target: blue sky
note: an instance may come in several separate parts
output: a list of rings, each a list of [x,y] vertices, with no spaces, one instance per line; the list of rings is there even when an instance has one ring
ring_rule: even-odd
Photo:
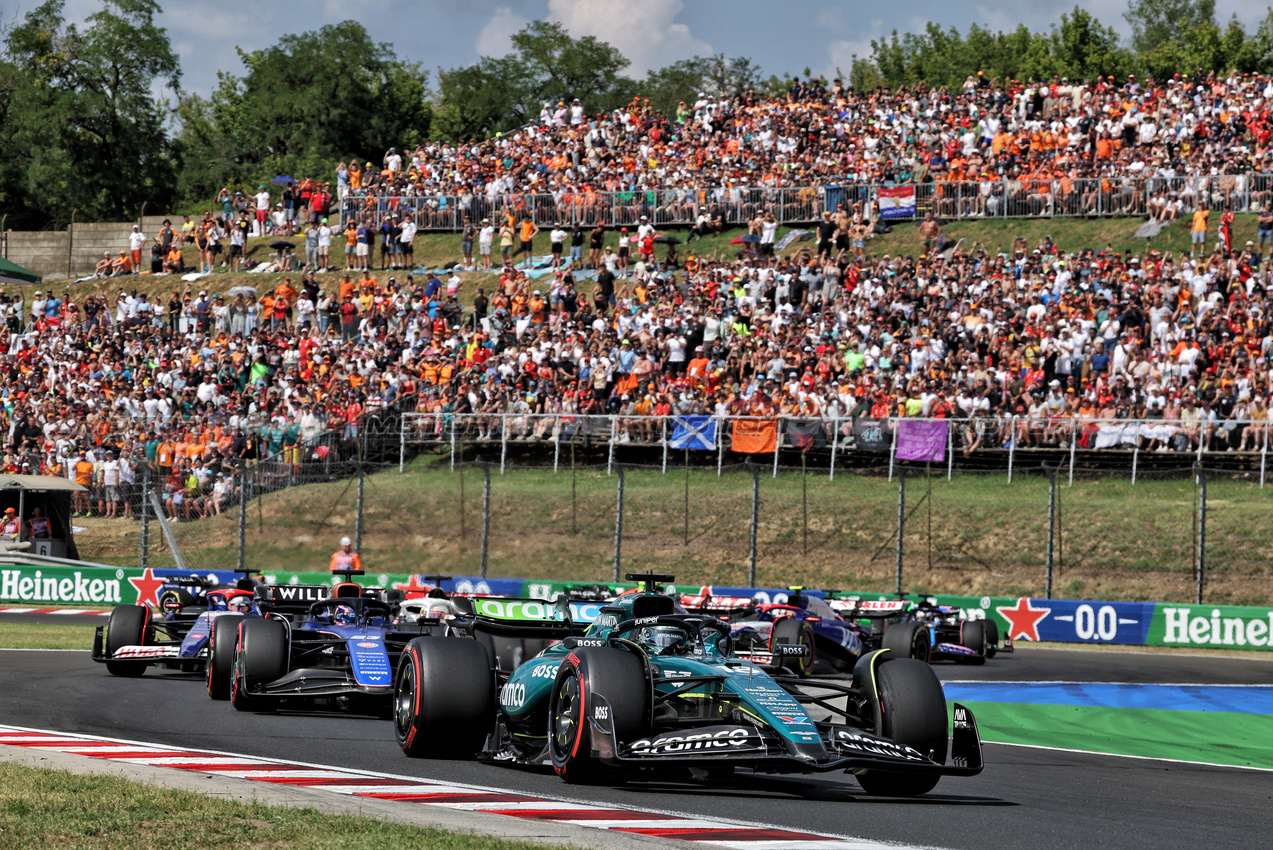
[[[847,75],[853,54],[870,54],[870,39],[890,33],[921,30],[929,20],[965,31],[972,21],[1005,31],[1021,23],[1044,32],[1075,3],[1025,3],[1003,0],[923,0],[901,3],[819,0],[786,3],[769,0],[344,0],[303,0],[214,4],[184,0],[164,3],[160,20],[180,57],[185,89],[205,94],[214,87],[216,70],[243,72],[234,48],[253,50],[269,46],[286,34],[306,31],[351,18],[361,21],[375,40],[391,43],[399,56],[421,62],[431,70],[475,62],[480,55],[497,55],[508,50],[508,36],[532,19],[562,21],[574,36],[592,35],[615,44],[633,63],[628,72],[637,77],[673,61],[707,53],[752,57],[767,73],[793,73],[809,67],[817,74],[832,74],[838,65]],[[1250,31],[1266,12],[1270,0],[1217,0],[1216,18],[1223,24],[1234,12]],[[1126,35],[1125,0],[1080,0],[1079,5]],[[97,0],[67,0],[67,18],[80,21],[99,6]],[[0,15],[6,20],[37,5],[31,0],[13,3],[0,0]]]

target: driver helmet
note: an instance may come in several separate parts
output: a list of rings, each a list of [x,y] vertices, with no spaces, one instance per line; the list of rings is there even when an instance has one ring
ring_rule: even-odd
[[[653,654],[671,654],[670,652],[685,643],[685,635],[681,630],[667,626],[650,626],[642,629],[636,636],[636,642],[650,649]]]
[[[332,622],[339,624],[356,624],[357,616],[353,608],[347,605],[339,605],[334,608],[332,615]]]
[[[231,612],[240,613],[248,613],[251,607],[250,598],[244,595],[231,596],[227,601],[227,610]]]

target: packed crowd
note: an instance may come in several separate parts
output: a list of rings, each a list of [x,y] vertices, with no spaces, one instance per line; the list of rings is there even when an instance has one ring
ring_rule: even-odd
[[[958,90],[917,86],[888,91],[856,91],[836,82],[794,79],[785,97],[766,99],[749,92],[737,97],[700,95],[667,116],[640,98],[610,113],[587,114],[578,100],[545,105],[537,124],[497,138],[457,144],[437,143],[387,152],[380,163],[342,162],[335,173],[337,198],[351,216],[381,217],[387,197],[402,205],[420,228],[457,226],[467,215],[475,223],[506,202],[522,207],[531,197],[538,221],[599,221],[613,202],[623,224],[644,213],[656,221],[692,221],[717,202],[738,210],[741,220],[772,200],[778,187],[804,187],[784,196],[784,221],[815,220],[823,186],[845,187],[852,202],[854,184],[890,187],[912,182],[935,191],[938,215],[993,214],[1003,203],[1020,203],[1019,214],[1088,213],[1163,215],[1163,209],[1191,211],[1195,206],[1257,208],[1269,199],[1272,75],[1207,74],[1200,71],[1168,79],[990,80],[976,73]]]
[[[1251,450],[1267,440],[1273,339],[1268,290],[1273,273],[1261,253],[1273,240],[1273,212],[1261,214],[1258,245],[1230,245],[1226,220],[1195,219],[1192,254],[1063,253],[1049,241],[997,255],[964,243],[942,252],[939,226],[930,219],[918,224],[927,250],[917,257],[867,255],[872,214],[851,204],[815,214],[814,239],[775,250],[773,214],[758,203],[746,225],[759,242],[727,257],[657,244],[649,221],[635,221],[630,234],[552,229],[553,267],[529,270],[510,249],[477,293],[455,273],[423,275],[373,278],[355,240],[346,243],[345,272],[317,277],[316,270],[340,266],[327,244],[276,289],[216,294],[181,286],[156,301],[134,290],[68,304],[52,293],[0,292],[0,318],[11,333],[3,367],[3,471],[66,475],[91,488],[76,500],[77,513],[127,514],[141,478],[148,475],[174,518],[215,514],[234,498],[234,468],[263,458],[295,467],[356,440],[365,413],[408,399],[435,436],[458,414],[479,439],[507,426],[513,438],[552,438],[579,415],[615,415],[622,440],[658,439],[646,415],[697,413],[819,419],[830,429],[852,417],[921,416],[955,418],[964,449],[1088,440],[1097,420],[1162,421],[1138,439],[1146,448]],[[576,106],[547,111],[543,126],[489,142],[388,154],[382,173],[338,171],[338,193],[409,182],[434,191],[489,193],[542,184],[565,191],[582,186],[800,184],[848,179],[919,180],[943,173],[1023,173],[1043,165],[1111,173],[1232,173],[1265,167],[1271,82],[1264,78],[1181,78],[1164,83],[1001,85],[971,79],[962,92],[924,90],[865,93],[798,83],[783,101],[700,99],[669,118],[650,114],[640,102],[614,115],[588,118]],[[233,246],[255,231],[321,225],[325,214],[288,185],[288,208],[223,193]],[[494,223],[476,221],[463,250],[472,267],[472,239],[522,250],[539,229],[510,210]],[[197,222],[159,234],[158,262],[189,239],[208,252]]]

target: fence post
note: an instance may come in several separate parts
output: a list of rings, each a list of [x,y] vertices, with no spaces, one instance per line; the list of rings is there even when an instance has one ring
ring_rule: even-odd
[[[1071,422],[1070,440],[1071,444],[1070,449],[1069,467],[1068,476],[1068,486],[1072,487],[1074,476],[1074,469],[1076,453],[1076,449],[1079,436],[1076,429],[1076,418],[1072,417]]]
[[[501,446],[500,471],[501,477],[504,473],[507,447],[507,412],[501,415]]]
[[[237,571],[242,573],[245,569],[246,527],[247,495],[247,470],[245,464],[241,459],[239,469],[240,479],[239,483],[240,489],[238,520],[238,542]]]
[[[611,431],[610,435],[608,451],[607,470],[607,475],[611,474],[614,464],[614,457],[615,445],[618,436],[617,431],[617,416],[611,415],[610,420]]]
[[[620,464],[617,469],[618,478],[617,485],[617,498],[614,543],[613,581],[617,583],[620,577],[622,532],[624,497],[625,477],[624,466]]]
[[[484,475],[483,494],[483,520],[480,551],[480,577],[485,578],[487,574],[489,546],[490,518],[491,514],[490,507],[491,479],[490,464],[479,459],[475,462],[483,471]]]
[[[775,421],[776,428],[775,441],[775,447],[773,459],[773,466],[772,477],[776,479],[778,468],[779,454],[782,438],[782,430],[779,424],[782,420],[777,418]]]
[[[802,538],[803,554],[807,559],[808,553],[808,511],[807,488],[807,452],[802,451],[801,455],[802,463]]]
[[[1007,475],[1007,483],[1011,485],[1013,478],[1013,467],[1015,450],[1017,442],[1017,417],[1015,414],[1009,417],[1010,435]]]
[[[559,415],[555,417],[553,429],[554,457],[554,475],[558,473],[562,424],[562,417]]]
[[[838,416],[833,420],[833,438],[830,459],[830,469],[829,480],[833,481],[835,473],[835,466],[838,444],[838,438],[840,427],[840,420]]]
[[[143,467],[142,497],[141,504],[141,534],[140,557],[139,565],[144,570],[149,566],[148,562],[150,543],[150,468],[148,461]]]
[[[451,471],[455,471],[456,455],[456,421],[453,416],[451,423],[450,456],[450,467]]]
[[[889,459],[889,474],[888,481],[891,483],[893,479],[895,455],[897,446],[898,433],[899,429],[894,422],[893,437],[890,448]]]
[[[1131,485],[1135,486],[1137,477],[1138,465],[1138,457],[1140,449],[1139,438],[1137,444],[1134,448],[1133,454],[1131,476]]]
[[[1195,466],[1196,484],[1198,488],[1198,506],[1196,552],[1196,595],[1195,604],[1202,605],[1205,574],[1205,568],[1207,501],[1207,485],[1206,476],[1201,466]]]
[[[954,421],[947,419],[947,445],[946,449],[947,463],[947,479],[951,482],[953,475],[953,435],[955,427]]]
[[[895,587],[895,593],[902,594],[903,556],[903,542],[905,515],[905,468],[900,470],[899,481],[896,552]]]
[[[399,469],[400,474],[404,472],[405,466],[405,458],[407,415],[404,410],[400,415],[400,446]],[[455,427],[453,418],[452,423],[452,471],[454,468],[454,435]]]
[[[717,478],[721,477],[721,464],[724,463],[724,425],[728,421],[722,416],[717,425]]]
[[[355,534],[354,551],[360,555],[363,532],[364,516],[364,501],[365,469],[361,456],[358,462],[358,477]]]
[[[1056,518],[1056,508],[1057,490],[1056,471],[1045,463],[1043,468],[1049,479],[1048,508],[1048,522],[1046,538],[1045,577],[1045,598],[1052,599],[1054,568],[1054,549]]]
[[[666,476],[668,453],[667,424],[667,417],[665,416],[660,418],[661,424],[661,440],[663,452],[662,453],[662,474]]]
[[[749,587],[754,587],[756,583],[757,559],[757,545],[760,483],[760,467],[752,462],[749,456],[745,463],[753,478],[749,551]]]
[[[1264,439],[1261,454],[1260,479],[1260,489],[1264,489],[1265,483],[1266,463],[1267,459],[1269,440],[1269,424],[1267,419],[1264,424]]]

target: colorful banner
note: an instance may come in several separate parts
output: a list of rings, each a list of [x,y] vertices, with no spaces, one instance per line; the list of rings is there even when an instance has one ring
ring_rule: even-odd
[[[886,220],[891,219],[913,217],[916,213],[916,192],[914,184],[889,189],[884,187],[878,190],[878,201],[881,218]]]
[[[671,438],[670,447],[674,449],[710,450],[716,449],[717,425],[717,418],[709,416],[679,416],[674,419],[675,424]]]
[[[773,453],[777,448],[777,419],[738,419],[733,421],[731,444],[731,451],[742,453]]]
[[[898,422],[896,458],[902,460],[941,462],[945,460],[946,454],[948,424],[946,420],[926,421],[903,419]]]
[[[852,424],[852,432],[856,447],[860,451],[886,453],[891,449],[892,433],[887,419],[855,418]]]
[[[1146,641],[1147,645],[1237,649],[1273,650],[1273,608],[1157,603]]]
[[[787,442],[792,447],[805,451],[811,449],[820,449],[826,447],[826,437],[821,419],[783,419],[783,425],[784,435]]]

